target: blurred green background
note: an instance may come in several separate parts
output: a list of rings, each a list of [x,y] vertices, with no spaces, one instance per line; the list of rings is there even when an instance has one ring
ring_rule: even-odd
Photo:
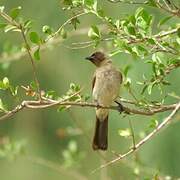
[[[39,110],[25,110],[17,114],[13,117],[0,123],[0,138],[8,137],[13,142],[26,141],[25,151],[25,155],[19,156],[14,160],[4,158],[0,159],[0,180],[30,180],[34,179],[41,180],[53,180],[60,179],[64,180],[73,179],[89,179],[93,180],[100,179],[119,179],[124,180],[152,178],[152,174],[160,173],[174,177],[180,177],[180,121],[175,120],[169,127],[161,132],[146,144],[135,154],[130,157],[104,169],[96,172],[92,174],[91,172],[105,162],[104,156],[108,161],[116,157],[111,151],[122,153],[126,151],[131,144],[131,140],[120,137],[117,130],[129,127],[129,120],[131,118],[136,135],[146,129],[151,119],[155,118],[161,121],[169,112],[158,114],[152,117],[136,116],[138,115],[124,117],[116,112],[110,112],[109,131],[109,150],[105,153],[94,152],[91,147],[91,140],[93,133],[95,122],[94,110],[90,108],[73,107],[67,111],[59,112],[54,108]],[[84,87],[83,93],[91,94],[91,80],[95,67],[83,58],[95,51],[93,47],[73,50],[65,47],[73,42],[88,40],[87,35],[83,35],[70,38],[52,48],[47,48],[41,55],[42,60],[37,63],[38,76],[42,90],[55,90],[60,95],[65,94],[69,88],[69,84],[73,82]],[[25,19],[33,19],[33,28],[40,33],[43,25],[48,25],[56,29],[71,16],[62,10],[59,1],[28,0],[1,0],[0,5],[4,5],[7,10],[20,5],[23,8],[22,15]],[[20,60],[12,62],[6,71],[1,68],[0,75],[0,79],[7,76],[13,84],[17,85],[21,84],[26,85],[32,81],[32,69],[27,56]],[[134,89],[139,93],[140,87],[135,83],[141,79],[143,73],[149,75],[151,71],[150,66],[146,64],[141,60],[135,60],[129,55],[121,53],[113,57],[113,63],[122,70],[129,64],[132,66],[128,76],[132,79]],[[117,18],[134,12],[137,7],[136,5],[112,4],[105,1],[100,1],[107,14]],[[0,36],[0,51],[3,51],[4,44],[17,44],[22,41],[21,36],[16,33],[5,34],[1,31]],[[180,73],[177,69],[168,78],[172,83],[171,87],[166,87],[165,91],[179,93],[180,87],[179,79]],[[86,15],[80,18],[81,23],[78,28],[89,28],[90,24],[99,24],[95,17]],[[156,9],[147,8],[155,17],[156,22],[166,14],[161,13]],[[156,90],[154,90],[152,99],[157,100],[161,100],[160,93]],[[124,87],[122,87],[121,94],[122,97],[131,98]],[[0,92],[2,98],[9,99],[10,104],[10,97]],[[167,98],[166,102],[169,103],[173,102],[173,98]],[[176,19],[168,21],[171,24],[177,22]],[[108,51],[108,45],[102,45],[105,50]],[[140,170],[140,177],[137,177],[138,170]]]

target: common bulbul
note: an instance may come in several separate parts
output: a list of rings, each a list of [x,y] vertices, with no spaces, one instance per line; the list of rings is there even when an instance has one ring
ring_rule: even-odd
[[[102,52],[96,52],[94,53],[90,56],[85,58],[91,61],[96,67],[96,71],[95,71],[92,83],[92,94],[94,102],[95,102],[99,105],[105,106],[109,106],[115,101],[119,94],[119,89],[122,82],[122,74],[112,65],[112,61],[106,57],[106,55]],[[94,150],[107,150],[108,146],[108,119],[109,109],[97,108],[96,109],[96,123],[92,146]]]

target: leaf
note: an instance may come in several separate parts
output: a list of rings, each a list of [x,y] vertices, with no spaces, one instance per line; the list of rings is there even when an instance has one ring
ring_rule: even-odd
[[[35,60],[39,61],[40,59],[40,48],[39,46],[35,52],[34,51],[34,56]]]
[[[152,119],[149,125],[149,128],[153,128],[153,129],[157,127],[159,123],[158,122],[156,119]]]
[[[100,39],[101,35],[99,30],[97,26],[93,25],[92,25],[88,33],[88,35],[91,39],[96,40]]]
[[[83,4],[90,7],[93,7],[94,4],[97,3],[97,0],[83,0]]]
[[[52,32],[51,28],[47,25],[45,25],[44,27],[43,25],[42,31],[46,34],[51,35],[52,33]]]
[[[118,131],[119,135],[126,138],[131,136],[131,132],[130,129],[126,129],[124,130],[120,130]]]
[[[76,31],[77,28],[77,24],[80,24],[80,22],[78,18],[76,18],[78,17],[74,18],[71,20],[71,23]]]
[[[129,89],[131,85],[131,79],[127,77],[125,83],[124,81],[124,86]]]
[[[9,81],[10,80],[6,77],[4,77],[2,82],[3,82],[5,88],[8,88],[10,84]]]
[[[61,37],[64,39],[68,38],[67,37],[67,33],[63,27],[60,32]]]
[[[179,27],[177,32],[178,36],[179,38],[180,36],[180,27]]]
[[[73,153],[77,152],[77,145],[76,141],[72,140],[69,142],[68,148],[71,153]]]
[[[0,6],[0,12],[2,13],[4,11],[5,7],[4,6]]]
[[[158,24],[159,27],[163,25],[164,24],[174,16],[169,16],[167,17],[166,17],[161,20],[160,21]]]
[[[124,74],[125,76],[126,77],[128,73],[132,66],[131,65],[127,65],[124,70]]]
[[[30,20],[28,20],[24,22],[24,28],[26,29],[30,29],[32,26],[32,21]]]
[[[72,0],[63,0],[63,4],[65,5],[69,5],[67,6],[72,5]]]
[[[155,45],[156,44],[155,39],[151,38],[148,38],[147,41],[149,43],[152,45]]]
[[[1,99],[0,100],[0,112],[7,112],[7,110],[4,105]]]
[[[6,33],[10,31],[14,31],[15,30],[19,31],[16,26],[11,25],[10,24],[6,26],[5,25],[4,32]]]
[[[10,86],[10,89],[12,96],[16,96],[18,92],[18,88],[20,87],[16,86],[17,87]]]
[[[10,15],[12,19],[13,19],[17,18],[20,13],[21,9],[22,9],[21,6],[16,7],[18,8],[14,8],[10,11]]]
[[[40,43],[40,39],[37,33],[35,32],[30,32],[29,36],[32,43],[39,44]]]
[[[147,88],[147,89],[149,96],[152,92],[152,88],[153,90],[154,83],[150,83]]]
[[[141,93],[142,94],[144,94],[145,90],[147,89],[148,85],[145,85],[142,90]]]

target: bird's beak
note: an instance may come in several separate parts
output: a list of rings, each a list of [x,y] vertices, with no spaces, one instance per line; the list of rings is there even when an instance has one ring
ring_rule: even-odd
[[[90,61],[94,59],[90,56],[91,57],[87,57],[85,58],[86,60],[90,60]]]

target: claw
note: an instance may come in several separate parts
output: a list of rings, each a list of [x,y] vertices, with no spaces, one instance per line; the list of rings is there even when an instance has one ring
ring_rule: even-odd
[[[123,106],[120,102],[116,101],[114,102],[118,104],[119,113],[120,112],[121,114],[124,110],[124,107]]]

